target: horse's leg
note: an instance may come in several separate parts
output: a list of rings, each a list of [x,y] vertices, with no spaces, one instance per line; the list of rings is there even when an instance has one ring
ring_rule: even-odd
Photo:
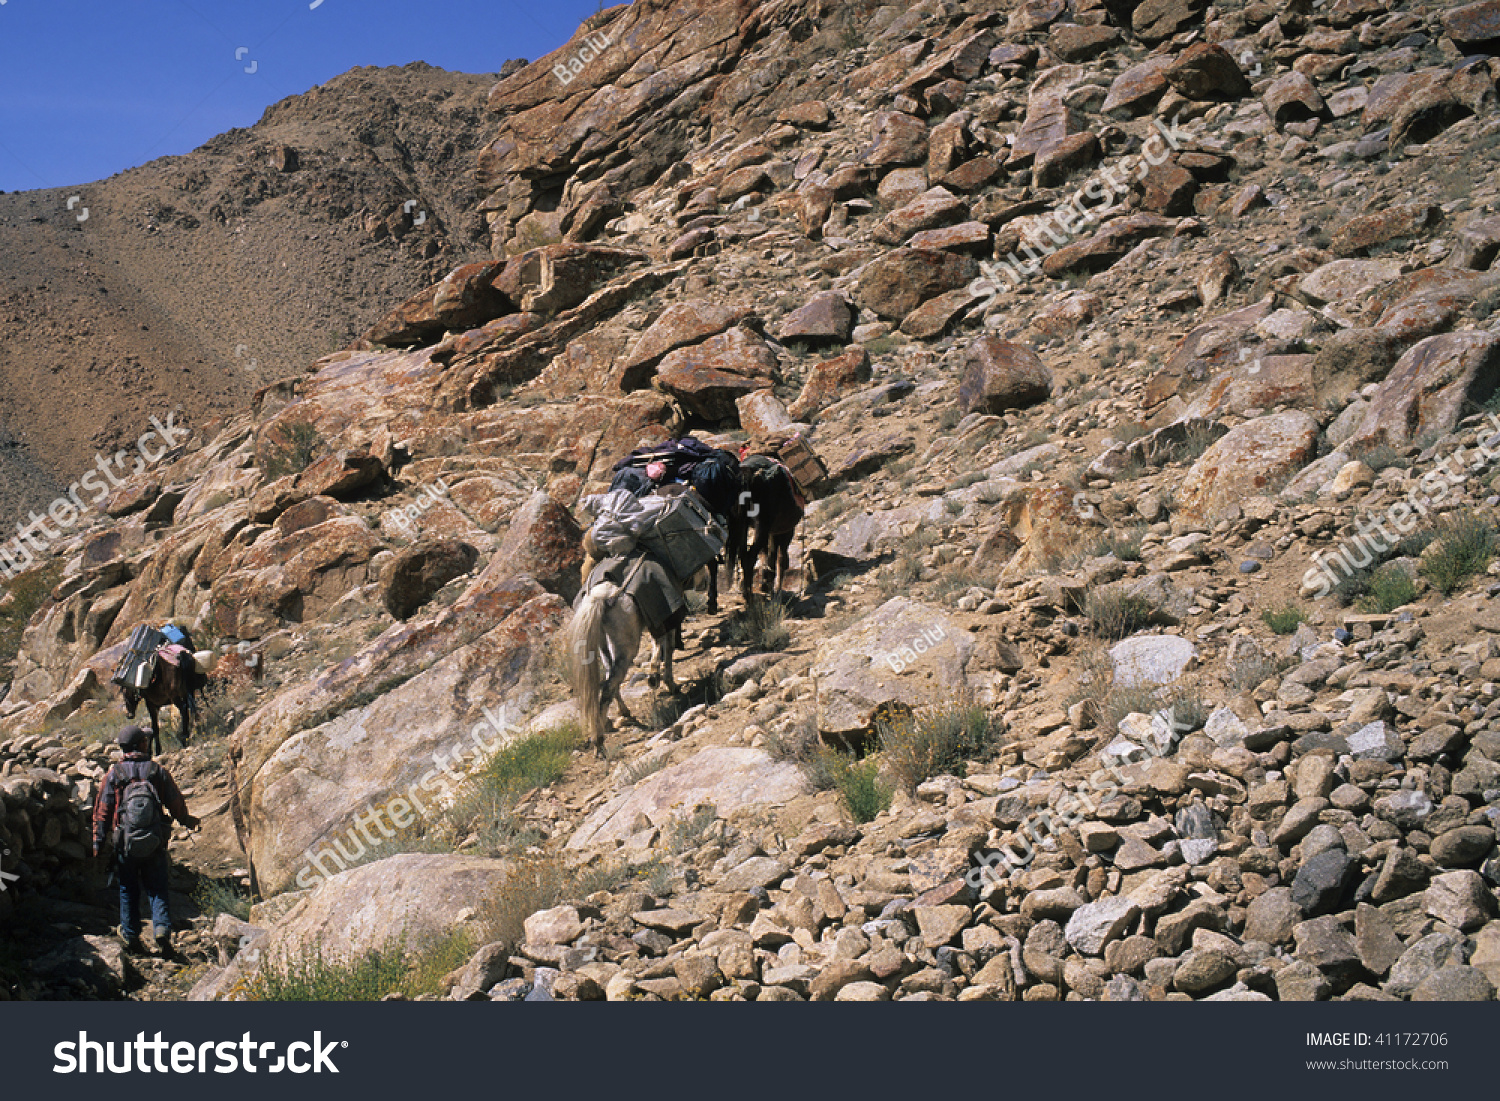
[[[145,700],[151,722],[153,749],[153,756],[159,756],[162,751],[159,717],[159,706],[149,699]]]
[[[653,638],[654,645],[653,664],[660,662],[662,672],[661,676],[663,682],[669,691],[674,695],[680,694],[680,690],[673,677],[673,648],[669,645],[664,645],[662,638]]]
[[[718,605],[718,562],[716,558],[708,564],[708,591],[707,614],[717,614],[719,610]]]
[[[177,706],[182,719],[181,732],[181,738],[183,749],[187,748],[190,739],[192,722],[191,711],[190,694],[185,691],[179,696]]]
[[[776,539],[777,546],[776,551],[777,556],[776,569],[776,591],[778,595],[784,590],[786,577],[789,572],[789,550],[793,533],[789,531]]]

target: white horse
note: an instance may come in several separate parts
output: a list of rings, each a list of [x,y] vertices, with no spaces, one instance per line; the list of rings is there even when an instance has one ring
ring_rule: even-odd
[[[604,756],[606,712],[611,701],[617,703],[622,718],[636,726],[642,726],[629,712],[618,693],[635,659],[648,624],[633,598],[612,581],[599,581],[588,590],[565,632],[570,686],[578,699],[586,735],[600,758]],[[653,635],[653,657],[648,683],[654,687],[660,679],[675,696],[679,691],[672,674],[674,624]]]

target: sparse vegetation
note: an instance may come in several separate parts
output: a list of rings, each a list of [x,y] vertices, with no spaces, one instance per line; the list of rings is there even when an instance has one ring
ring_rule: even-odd
[[[933,776],[948,774],[962,775],[967,761],[989,754],[994,749],[995,732],[991,713],[984,706],[971,701],[959,702],[911,714],[891,715],[877,719],[876,732],[884,758],[897,782],[908,791],[914,791],[921,782]]]
[[[192,897],[202,914],[211,918],[220,913],[227,913],[242,921],[249,921],[252,901],[249,891],[242,887],[237,879],[201,879],[193,892]]]
[[[273,435],[268,437],[268,444],[262,468],[268,482],[303,471],[324,447],[323,439],[315,425],[305,421],[284,421],[277,426]]]
[[[785,649],[791,643],[791,633],[786,624],[786,610],[781,601],[774,599],[756,599],[738,613],[730,617],[725,624],[726,639],[731,645],[744,646],[753,650],[777,652]]]
[[[1384,566],[1369,576],[1366,593],[1355,602],[1359,611],[1366,614],[1376,613],[1385,614],[1417,599],[1418,591],[1416,583],[1402,566],[1392,563]]]
[[[1294,632],[1300,624],[1306,621],[1306,615],[1300,608],[1290,605],[1275,609],[1264,609],[1261,613],[1261,620],[1277,635],[1288,635]]]
[[[347,1001],[377,1001],[392,993],[410,998],[439,992],[441,978],[466,963],[478,946],[469,930],[456,930],[425,945],[409,948],[404,937],[398,937],[384,946],[345,960],[325,955],[320,945],[314,944],[302,954],[280,963],[263,965],[244,986],[242,991],[247,1000],[280,1002]]]
[[[1472,577],[1486,569],[1496,553],[1496,531],[1490,520],[1467,511],[1448,516],[1439,521],[1434,532],[1436,545],[1423,553],[1421,574],[1446,596],[1462,586]]]
[[[833,781],[841,801],[857,823],[867,823],[889,808],[894,796],[894,789],[882,780],[879,774],[879,762],[874,758],[854,760],[835,753],[832,760]]]
[[[1113,641],[1125,638],[1149,625],[1156,609],[1154,604],[1144,596],[1128,593],[1119,585],[1094,586],[1086,593],[1084,610],[1092,633],[1098,637]]]

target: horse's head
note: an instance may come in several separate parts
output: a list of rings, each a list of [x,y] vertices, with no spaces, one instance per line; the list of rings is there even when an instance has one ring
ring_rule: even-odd
[[[140,702],[140,698],[137,692],[132,688],[127,687],[123,689],[123,698],[127,712],[127,718],[133,718]]]

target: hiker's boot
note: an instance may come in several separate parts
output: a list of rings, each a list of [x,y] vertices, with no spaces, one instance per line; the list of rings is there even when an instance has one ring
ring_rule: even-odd
[[[176,960],[181,958],[180,951],[174,942],[173,933],[166,932],[156,937],[157,954],[164,959]]]
[[[143,957],[149,954],[139,934],[126,934],[122,932],[120,937],[125,953],[133,957]]]

